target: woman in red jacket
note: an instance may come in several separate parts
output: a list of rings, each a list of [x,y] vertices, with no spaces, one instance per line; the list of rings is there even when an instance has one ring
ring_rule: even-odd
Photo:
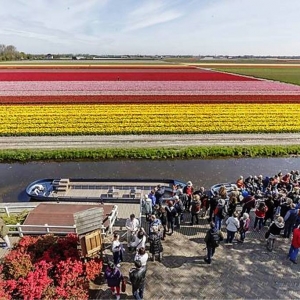
[[[288,257],[292,263],[297,264],[297,256],[299,251],[300,245],[300,225],[298,225],[298,227],[293,230],[293,236],[289,252]]]
[[[261,202],[258,207],[255,211],[255,215],[254,230],[256,230],[257,223],[258,225],[258,231],[259,233],[263,225],[263,220],[264,222],[265,215],[268,209],[264,202]]]

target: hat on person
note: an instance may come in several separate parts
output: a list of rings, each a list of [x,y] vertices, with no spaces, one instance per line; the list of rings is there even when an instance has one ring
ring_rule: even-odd
[[[173,198],[173,200],[179,200],[179,196],[175,195]]]
[[[192,182],[190,181],[189,180],[186,184],[188,185],[186,186],[192,186]]]

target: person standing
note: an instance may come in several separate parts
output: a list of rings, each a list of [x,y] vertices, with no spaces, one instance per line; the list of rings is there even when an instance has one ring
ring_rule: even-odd
[[[173,204],[173,202],[171,199],[168,204],[165,208],[167,216],[168,228],[168,233],[170,229],[172,231],[168,234],[172,235],[174,230],[174,223],[175,217],[177,213],[177,212]]]
[[[249,229],[250,225],[250,218],[248,213],[244,213],[242,217],[241,217],[239,221],[240,221],[240,229],[239,227],[240,239],[239,238],[238,242],[243,243],[245,239],[246,233]]]
[[[119,268],[120,266],[120,262],[124,261],[123,260],[123,252],[124,250],[122,245],[119,240],[119,235],[118,233],[114,233],[114,238],[112,244],[112,248],[114,264]]]
[[[297,258],[300,246],[300,225],[293,230],[293,236],[289,252],[288,257],[292,263],[297,264]]]
[[[191,181],[188,181],[184,187],[183,189],[183,193],[187,196],[187,200],[185,204],[185,207],[186,211],[189,211],[193,193],[194,193],[194,189],[193,185]]]
[[[196,224],[199,224],[199,216],[201,208],[200,196],[197,194],[195,195],[193,195],[193,199],[191,203],[191,221],[190,225],[194,226],[194,220],[195,218]]]
[[[273,249],[276,238],[280,236],[280,233],[281,231],[284,227],[284,219],[280,216],[278,216],[270,225],[267,232],[266,232],[265,236],[267,239],[267,248],[269,251],[273,251]]]
[[[130,218],[129,217],[126,221],[125,226],[127,230],[127,245],[129,249],[130,247],[130,243],[134,241],[135,240],[135,236],[138,231],[140,224],[139,220],[137,218],[136,219],[134,214],[132,214],[131,213]]]
[[[237,232],[240,226],[240,223],[237,217],[237,213],[235,211],[232,216],[227,219],[226,222],[227,236],[226,243],[232,243],[235,233]]]
[[[120,298],[120,286],[122,279],[123,281],[123,276],[121,272],[115,265],[112,261],[109,261],[104,276],[107,281],[107,284],[110,288],[113,295],[116,295],[116,299],[119,300]]]
[[[216,229],[215,224],[214,222],[210,222],[210,228],[206,233],[205,239],[204,240],[206,244],[207,256],[204,260],[207,264],[211,264],[211,261],[213,256],[215,252],[215,247],[216,249],[219,245],[219,242],[223,240],[223,235],[221,231]]]
[[[156,204],[158,204],[161,208],[163,201],[163,197],[165,192],[165,188],[160,184],[158,184],[155,191]]]
[[[155,261],[156,256],[158,256],[158,261],[161,262],[162,258],[163,247],[161,242],[161,238],[156,227],[154,229],[150,236],[149,237],[150,248],[150,252],[152,256],[152,261]]]
[[[242,207],[241,215],[243,215],[246,211],[246,213],[250,214],[251,209],[255,208],[256,200],[253,193],[251,193],[245,197],[241,202],[243,206]]]
[[[265,215],[268,209],[264,202],[261,202],[257,208],[256,207],[255,213],[254,230],[256,230],[257,223],[258,225],[258,231],[259,233],[263,225],[263,220],[264,222]]]
[[[226,212],[226,204],[225,200],[220,198],[218,201],[217,207],[215,209],[214,213],[214,217],[215,225],[217,230],[221,230],[222,221],[225,217],[227,215]]]
[[[141,248],[144,247],[145,249],[146,239],[147,241],[146,234],[145,230],[141,227],[137,233],[138,234],[134,235],[134,240],[130,245],[130,250],[134,250],[137,251]]]
[[[164,207],[160,207],[159,214],[158,216],[161,222],[163,229],[162,237],[161,240],[164,240],[166,236],[167,228],[167,220],[166,211]]]
[[[6,225],[3,219],[1,217],[0,219],[0,237],[4,240],[6,244],[5,249],[11,249],[11,245],[8,235],[9,229]]]
[[[175,208],[177,213],[175,216],[175,222],[176,228],[180,229],[180,225],[183,220],[183,216],[184,208],[183,204],[180,199],[179,196],[175,195],[173,198],[175,202],[174,205]]]
[[[136,253],[135,258],[134,256],[134,261],[140,260],[142,264],[142,266],[146,266],[149,256],[144,247],[141,247]]]
[[[152,205],[153,208],[157,203],[156,202],[155,191],[153,188],[148,195],[148,198],[151,199]]]
[[[210,222],[214,221],[215,217],[214,219],[214,212],[218,204],[219,196],[217,195],[212,196],[209,200],[209,215],[208,222]]]
[[[134,299],[139,300],[143,299],[145,284],[146,277],[146,273],[147,269],[146,266],[142,266],[142,264],[140,260],[135,260],[134,263],[135,267],[130,269],[129,273],[129,277],[132,287],[132,294],[134,298]]]
[[[289,238],[293,228],[296,222],[298,215],[299,209],[297,209],[295,204],[293,203],[292,202],[291,207],[285,215],[284,219],[285,223],[284,232],[284,238]]]

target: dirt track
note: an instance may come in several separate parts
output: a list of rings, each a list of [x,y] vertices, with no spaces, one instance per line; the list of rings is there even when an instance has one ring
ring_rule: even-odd
[[[300,145],[300,134],[288,134],[206,134],[184,135],[124,135],[102,136],[47,136],[25,137],[0,137],[0,149],[54,149],[71,148],[75,149],[82,148],[142,148],[179,147],[188,146],[237,145]]]

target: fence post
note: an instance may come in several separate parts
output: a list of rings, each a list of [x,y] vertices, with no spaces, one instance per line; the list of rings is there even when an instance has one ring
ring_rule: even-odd
[[[5,209],[5,213],[6,213],[9,218],[10,216],[9,210],[7,206],[5,206],[4,209]]]
[[[46,224],[44,225],[47,233],[50,233],[50,228],[49,230],[48,224]]]
[[[19,233],[19,237],[23,237],[22,228],[20,223],[17,223],[16,225]]]

